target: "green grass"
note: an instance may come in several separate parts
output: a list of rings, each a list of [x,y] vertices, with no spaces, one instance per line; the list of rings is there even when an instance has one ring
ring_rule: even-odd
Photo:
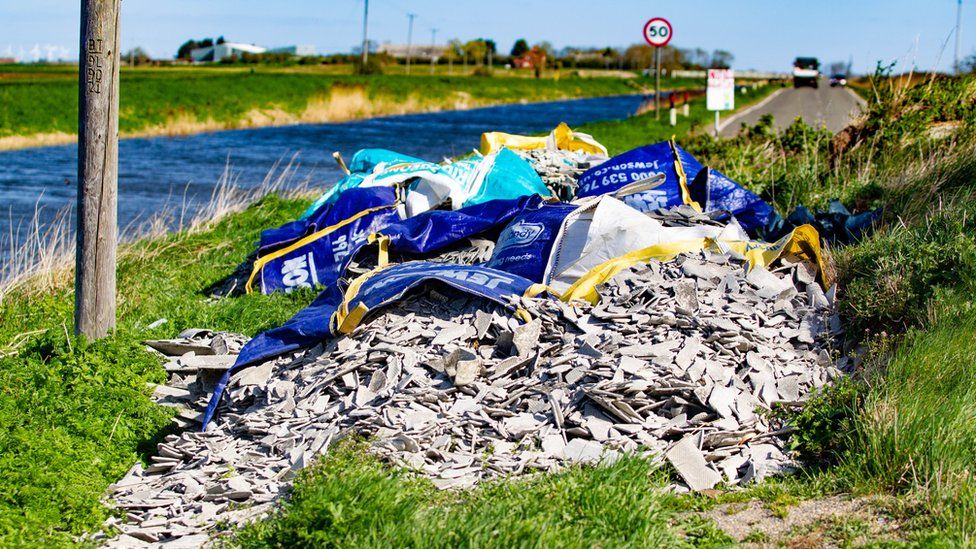
[[[238,68],[204,68],[123,69],[120,82],[120,130],[123,135],[139,133],[150,128],[176,127],[181,122],[214,122],[228,128],[247,125],[247,115],[253,111],[281,111],[298,119],[313,100],[327,99],[337,90],[362,89],[370,102],[385,101],[391,108],[410,101],[414,109],[452,108],[456,101],[467,98],[468,104],[479,105],[613,95],[634,93],[647,83],[614,78],[568,78],[538,80],[518,77],[495,77],[378,75],[369,77],[322,73],[312,69]],[[77,127],[77,76],[63,67],[40,71],[25,71],[14,66],[0,66],[0,137],[60,132],[73,134]],[[697,85],[696,81],[680,80],[669,84],[685,86]],[[353,105],[348,114],[355,117],[360,107]]]
[[[831,163],[825,134],[798,124],[783,134],[772,134],[764,123],[727,142],[700,135],[678,140],[707,163],[741,180],[783,209],[800,202],[817,207],[833,195],[859,207],[886,205],[885,222],[874,235],[853,246],[834,250],[851,347],[862,344],[868,353],[855,381],[829,390],[791,420],[800,431],[793,444],[811,463],[798,475],[716,497],[668,495],[660,490],[670,473],[633,458],[605,468],[579,468],[529,479],[493,482],[469,492],[446,493],[364,454],[362,445],[348,445],[302,474],[283,512],[243,530],[233,542],[245,546],[422,546],[727,545],[730,541],[699,513],[721,503],[760,498],[768,508],[784,515],[799,501],[841,492],[885,495],[906,539],[919,544],[972,544],[976,523],[976,378],[971,351],[976,344],[974,215],[976,211],[975,113],[966,107],[973,80],[938,80],[927,89],[877,94],[863,145]],[[6,296],[0,306],[0,352],[10,356],[0,359],[0,545],[70,543],[72,536],[96,528],[108,513],[98,502],[107,485],[153,448],[153,441],[166,432],[167,414],[151,404],[144,383],[163,379],[161,369],[138,347],[140,339],[172,336],[185,327],[200,326],[253,334],[281,322],[312,298],[307,293],[208,300],[203,289],[232,271],[252,249],[260,230],[296,217],[305,202],[268,197],[245,212],[228,217],[209,230],[175,235],[126,247],[120,264],[120,322],[117,334],[91,345],[70,337],[72,296],[68,279],[49,289],[28,287]],[[674,130],[646,115],[624,121],[584,126],[616,153],[690,130],[694,119]],[[865,533],[857,518],[824,525],[831,537],[846,543]],[[960,129],[951,140],[928,137],[929,127],[961,119]],[[917,114],[918,101],[959,103]],[[169,322],[150,331],[144,327],[162,316]],[[691,117],[708,125],[708,114]]]
[[[934,530],[956,543],[970,545],[976,542],[976,479],[973,474],[976,463],[976,365],[973,360],[973,350],[976,346],[976,311],[968,311],[956,317],[942,319],[926,329],[909,334],[882,369],[873,373],[862,414],[858,418],[849,449],[842,457],[841,472],[851,476],[858,486],[904,495],[917,513],[918,526]]]
[[[235,542],[242,547],[582,547],[725,546],[730,540],[710,523],[689,515],[679,515],[687,499],[664,492],[669,476],[640,459],[627,457],[608,467],[577,467],[561,473],[489,483],[468,492],[438,492],[429,481],[408,475],[366,455],[364,445],[347,445],[303,473],[283,510],[272,519],[251,525],[238,534]]]
[[[139,341],[149,338],[172,337],[187,327],[206,327],[252,334],[282,322],[312,298],[310,294],[269,297],[257,295],[210,301],[203,289],[228,274],[251,252],[261,229],[295,218],[305,206],[305,202],[268,197],[242,214],[229,216],[210,230],[192,234],[179,234],[128,246],[121,255],[119,269],[119,326],[116,334],[90,345],[68,335],[72,329],[73,294],[67,279],[48,291],[27,287],[5,296],[0,304],[0,418],[0,546],[69,543],[71,536],[98,528],[107,511],[99,501],[108,485],[118,479],[138,458],[155,453],[155,440],[166,432],[170,412],[151,403],[146,383],[166,381],[160,362],[144,351]],[[151,331],[145,327],[161,317],[169,321]]]

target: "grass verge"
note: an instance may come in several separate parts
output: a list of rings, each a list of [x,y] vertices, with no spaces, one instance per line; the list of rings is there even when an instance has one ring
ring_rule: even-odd
[[[625,458],[612,465],[598,468],[574,468],[556,475],[542,475],[527,479],[493,482],[470,491],[440,492],[429,482],[392,469],[365,453],[365,445],[348,444],[302,474],[293,494],[277,518],[246,527],[234,541],[242,547],[334,547],[587,547],[598,546],[631,547],[697,545],[720,545],[730,541],[722,532],[692,516],[678,517],[682,498],[663,491],[669,481],[666,473],[637,458]]]
[[[518,77],[496,77],[375,75],[370,77],[281,70],[259,67],[245,70],[234,68],[126,69],[121,72],[119,124],[121,136],[172,135],[237,128],[302,123],[333,122],[376,116],[468,108],[498,104],[629,94],[646,89],[640,79],[598,78],[529,79]],[[20,68],[0,65],[0,149],[70,141],[77,130],[77,72],[51,71],[24,72]],[[702,86],[697,80],[677,80],[669,83],[675,86]]]
[[[638,460],[624,460],[608,468],[581,468],[527,480],[494,483],[460,494],[435,493],[429,485],[363,456],[362,446],[351,445],[304,473],[283,513],[246,529],[233,541],[242,545],[595,545],[724,545],[731,540],[698,513],[716,505],[759,498],[774,516],[786,515],[801,502],[840,492],[885,494],[909,542],[971,544],[976,526],[973,484],[976,415],[971,350],[976,319],[972,306],[974,255],[974,113],[966,106],[973,80],[939,79],[916,87],[878,88],[857,144],[838,156],[825,134],[798,124],[780,135],[761,125],[720,143],[702,135],[682,143],[699,157],[762,193],[782,210],[801,202],[815,207],[836,195],[857,206],[886,205],[886,218],[875,234],[856,245],[835,250],[851,330],[848,348],[865,348],[855,384],[830,391],[792,419],[802,435],[795,438],[797,451],[811,458],[811,467],[795,477],[716,497],[668,495],[660,490],[668,474]],[[201,231],[188,231],[126,246],[120,260],[120,329],[109,339],[90,345],[69,336],[72,299],[67,275],[41,287],[25,284],[9,292],[0,304],[0,511],[0,545],[69,543],[71,536],[98,526],[106,511],[98,504],[102,492],[165,431],[167,416],[149,403],[146,385],[162,376],[138,348],[139,339],[172,336],[189,325],[253,333],[281,322],[312,297],[303,293],[213,301],[204,294],[205,287],[227,274],[250,252],[260,230],[294,218],[305,203],[268,196],[245,212],[228,216]],[[671,128],[651,128],[649,116],[585,127],[617,152],[667,136]],[[862,525],[843,523],[830,528],[863,531]],[[169,322],[151,330],[145,327],[162,316]]]
[[[30,278],[6,289],[0,308],[0,546],[68,544],[74,536],[99,527],[107,512],[99,501],[108,485],[118,479],[136,460],[155,452],[155,441],[168,431],[169,412],[150,401],[151,388],[146,384],[166,381],[159,361],[144,351],[139,341],[149,338],[172,337],[184,328],[199,326],[252,334],[281,323],[312,298],[302,293],[272,298],[257,295],[234,299],[212,300],[204,289],[231,272],[251,252],[261,230],[295,218],[307,204],[306,200],[283,199],[271,194],[242,213],[231,214],[203,226],[123,246],[119,258],[118,328],[114,334],[93,344],[72,336],[73,295],[70,269],[63,265],[57,273],[46,273],[42,284]],[[168,321],[152,330],[146,327],[161,317]]]
[[[796,448],[830,476],[835,489],[893,496],[892,509],[905,524],[911,542],[972,545],[976,528],[974,436],[976,432],[976,371],[971,360],[976,317],[972,297],[976,285],[976,241],[973,218],[976,208],[975,78],[928,77],[911,82],[879,73],[873,80],[865,120],[838,138],[796,123],[780,135],[770,133],[768,120],[727,142],[692,141],[689,148],[760,192],[782,210],[801,203],[823,207],[827,198],[838,197],[856,207],[884,207],[884,220],[873,235],[852,246],[833,249],[840,279],[841,301],[849,329],[846,349],[858,349],[858,368],[853,382],[833,387],[794,418]]]

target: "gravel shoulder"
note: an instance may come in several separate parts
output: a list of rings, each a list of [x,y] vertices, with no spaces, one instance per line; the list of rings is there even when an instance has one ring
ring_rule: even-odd
[[[751,546],[832,547],[855,545],[871,542],[876,543],[903,541],[900,523],[885,510],[883,499],[837,495],[828,497],[797,502],[793,505],[772,504],[756,499],[747,502],[722,504],[704,513],[705,517],[715,522],[720,529],[736,541]]]

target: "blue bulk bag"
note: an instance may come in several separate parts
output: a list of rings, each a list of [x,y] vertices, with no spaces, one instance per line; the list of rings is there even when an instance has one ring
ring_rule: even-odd
[[[720,172],[709,168],[704,168],[698,172],[690,187],[691,197],[708,212],[717,211],[728,211],[750,235],[755,237],[774,219],[778,217],[774,209],[757,195],[743,187]]]
[[[357,187],[377,166],[384,163],[388,165],[403,163],[424,162],[423,160],[407,155],[384,149],[361,149],[354,154],[348,166],[351,173],[342,178],[333,186],[328,189],[313,202],[299,218],[305,219],[314,215],[316,211],[325,205],[334,203],[340,194],[345,190]]]
[[[685,204],[692,205],[705,212],[724,211],[730,212],[750,235],[759,235],[776,216],[774,209],[757,195],[718,171],[705,168],[697,159],[671,140],[637,148],[617,156],[583,173],[579,179],[578,198],[617,193],[629,185],[663,176],[663,181],[649,189],[618,197],[626,204],[640,211],[649,212],[659,208],[665,209]]]
[[[563,222],[568,215],[578,208],[570,203],[544,204],[540,209],[528,210],[515,217],[502,231],[490,259],[485,266],[514,274],[537,283],[542,282],[554,243]]]
[[[511,308],[511,298],[538,293],[543,289],[531,281],[513,274],[478,265],[463,265],[414,261],[395,265],[367,274],[354,295],[348,296],[338,308],[333,320],[332,327],[334,333],[349,333],[361,322],[365,315],[402,298],[409,291],[425,283],[436,281],[446,284],[465,293],[481,297]]]
[[[334,203],[324,204],[314,211],[311,215],[285,224],[279,227],[262,231],[259,246],[259,255],[281,248],[315,232],[343,221],[364,210],[395,204],[397,198],[395,189],[386,187],[376,187],[372,188],[351,188],[337,197]]]
[[[503,226],[519,213],[541,207],[544,199],[534,195],[505,200],[494,200],[453,211],[432,210],[401,221],[392,205],[384,208],[384,201],[394,199],[392,194],[381,199],[374,200],[363,197],[376,197],[376,191],[393,192],[389,187],[346,190],[329,212],[328,220],[352,212],[357,208],[346,208],[347,203],[371,206],[321,230],[278,250],[265,253],[256,261],[254,271],[246,287],[250,291],[257,274],[261,275],[261,292],[290,291],[298,287],[328,286],[335,283],[344,273],[348,262],[368,241],[371,234],[387,237],[389,250],[403,253],[424,254],[437,251],[465,239]]]
[[[588,170],[579,176],[577,194],[578,198],[616,193],[626,186],[631,185],[663,175],[665,179],[653,188],[620,197],[627,205],[643,212],[648,212],[661,208],[665,209],[684,204],[691,204],[692,200],[688,191],[688,183],[703,167],[695,158],[671,141],[665,141],[654,144],[643,146],[613,157],[607,161]]]
[[[388,237],[390,250],[404,253],[424,254],[436,251],[462,240],[502,226],[520,213],[539,209],[544,203],[544,199],[536,194],[510,199],[497,199],[455,210],[432,210],[398,222],[392,223],[377,231],[378,235]]]
[[[248,292],[252,292],[254,279],[259,275],[261,292],[267,294],[279,291],[291,292],[297,288],[310,288],[322,285],[328,286],[336,281],[345,269],[347,259],[368,241],[370,235],[400,218],[395,205],[370,208],[359,212],[335,225],[330,226],[297,241],[290,245],[259,257],[255,262],[252,273],[245,287]]]
[[[399,219],[395,190],[390,188],[354,188],[343,192],[334,204],[322,206],[312,217],[294,222],[263,232],[258,257],[255,261],[252,272],[245,286],[247,292],[251,292],[256,278],[260,276],[261,293],[269,294],[278,291],[288,292],[298,288],[332,284],[343,272],[346,258],[364,244],[372,233]]]

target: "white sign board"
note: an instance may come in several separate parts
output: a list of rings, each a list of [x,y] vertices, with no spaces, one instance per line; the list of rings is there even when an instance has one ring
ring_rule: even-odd
[[[730,69],[709,69],[708,73],[706,103],[708,110],[715,111],[730,110],[734,109],[735,88],[734,77],[734,71]]]

